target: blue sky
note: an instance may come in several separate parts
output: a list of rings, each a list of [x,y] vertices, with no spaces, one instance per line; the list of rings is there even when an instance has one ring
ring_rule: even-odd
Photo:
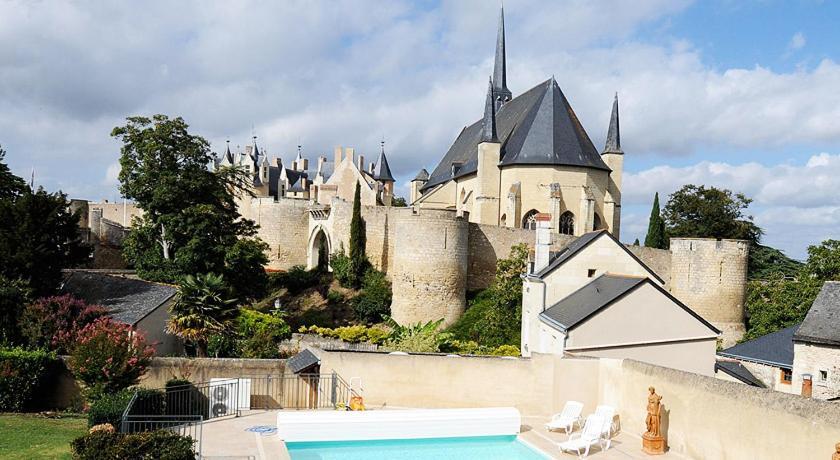
[[[118,146],[108,133],[127,116],[160,113],[182,116],[218,150],[229,137],[234,146],[249,143],[252,129],[270,155],[291,159],[299,142],[312,160],[321,153],[330,158],[335,145],[352,146],[372,158],[384,134],[392,169],[401,182],[400,192],[421,167],[432,168],[463,126],[481,117],[487,75],[491,72],[498,3],[484,0],[423,1],[297,1],[275,2],[146,2],[141,9],[129,2],[0,2],[0,41],[15,45],[0,48],[0,142],[15,173],[28,177],[34,167],[37,184],[88,199],[115,198]],[[506,13],[509,86],[516,96],[554,74],[596,146],[602,146],[614,91],[620,93],[623,147],[626,151],[622,240],[643,239],[653,192],[667,195],[687,182],[715,185],[746,193],[755,200],[749,211],[766,231],[765,242],[803,259],[807,246],[831,237],[840,238],[840,202],[835,177],[840,177],[840,38],[835,24],[840,17],[838,2],[717,1],[657,0],[635,2],[507,0]]]

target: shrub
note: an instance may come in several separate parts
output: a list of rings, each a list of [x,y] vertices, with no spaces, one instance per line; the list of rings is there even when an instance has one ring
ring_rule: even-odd
[[[512,345],[503,345],[491,350],[488,354],[496,356],[519,356],[521,355],[519,347]]]
[[[333,275],[340,285],[347,288],[352,287],[355,280],[355,275],[350,257],[346,255],[346,254],[342,246],[338,252],[332,255],[330,262],[330,264],[333,270]]]
[[[50,348],[60,354],[67,354],[77,338],[79,331],[99,318],[106,316],[109,312],[104,307],[88,304],[69,295],[63,295],[38,299],[25,307],[20,320],[20,331],[26,343],[32,348]]]
[[[201,415],[205,414],[207,410],[206,399],[202,395],[192,384],[188,379],[170,379],[166,384],[166,414],[171,415]]]
[[[191,437],[181,435],[165,430],[152,431],[128,434],[115,432],[99,431],[87,434],[74,440],[71,444],[74,458],[81,460],[140,459],[183,460],[195,460],[194,441]]]
[[[125,389],[115,393],[102,395],[97,399],[93,401],[88,410],[88,426],[91,427],[102,424],[111,424],[119,432],[122,416],[129,402],[133,396],[134,391],[129,389]]]
[[[337,291],[333,290],[329,290],[326,299],[330,304],[334,304],[341,303],[344,299],[344,295]]]
[[[420,352],[435,353],[441,351],[441,345],[447,342],[451,335],[441,332],[439,329],[444,319],[405,326],[399,325],[389,318],[388,323],[392,327],[393,331],[387,340],[383,344],[386,350],[412,352]]]
[[[0,344],[9,344],[21,342],[20,332],[18,326],[21,315],[25,307],[30,302],[31,290],[27,282],[20,280],[11,280],[0,274]]]
[[[269,275],[269,282],[271,289],[275,290],[282,288],[286,288],[290,294],[297,294],[305,290],[318,284],[319,280],[321,274],[316,270],[307,271],[303,265],[295,265],[286,272],[276,272]]]
[[[79,332],[78,341],[70,356],[68,366],[76,378],[84,384],[89,396],[94,398],[103,392],[110,393],[126,388],[138,382],[139,378],[145,373],[155,349],[147,344],[142,333],[133,330],[129,325],[106,318],[97,319]]]
[[[361,325],[346,326],[335,328],[329,328],[312,325],[308,327],[302,326],[297,330],[301,333],[315,334],[323,337],[339,339],[350,343],[369,342],[376,344],[381,344],[392,334],[388,330],[378,327],[368,327]]]
[[[0,411],[20,411],[30,399],[45,374],[48,365],[56,359],[54,354],[43,351],[30,351],[19,348],[0,349]]]
[[[356,317],[360,322],[371,323],[378,322],[390,314],[390,306],[392,298],[392,294],[391,283],[386,279],[385,274],[371,267],[365,273],[362,283],[362,293],[353,300],[353,309]]]

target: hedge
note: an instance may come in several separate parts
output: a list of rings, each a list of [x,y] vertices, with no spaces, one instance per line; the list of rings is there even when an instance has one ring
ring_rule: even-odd
[[[115,393],[104,395],[92,403],[88,412],[88,427],[106,423],[111,424],[119,432],[123,414],[136,391],[137,395],[133,408],[132,413],[136,415],[163,415],[165,411],[165,396],[162,391],[145,389],[125,389]]]
[[[81,460],[141,459],[180,460],[192,460],[196,459],[193,438],[164,430],[153,431],[128,434],[116,432],[98,431],[87,434],[74,440],[71,444],[74,458]]]
[[[19,348],[0,348],[0,411],[20,411],[30,400],[36,388],[44,377],[49,365],[55,362],[56,358],[54,354],[44,351],[32,351]]]

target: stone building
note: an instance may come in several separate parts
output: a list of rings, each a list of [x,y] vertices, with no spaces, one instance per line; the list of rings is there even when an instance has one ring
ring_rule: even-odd
[[[470,222],[517,228],[536,228],[535,215],[546,212],[552,216],[552,228],[560,234],[579,235],[595,230],[606,229],[618,237],[620,232],[621,192],[623,153],[620,142],[618,102],[615,98],[605,147],[599,154],[564,94],[553,77],[514,97],[506,85],[506,66],[503,9],[499,21],[494,69],[486,95],[483,118],[463,129],[448,151],[429,175],[423,169],[412,182],[411,204],[416,208],[449,209],[469,216]]]

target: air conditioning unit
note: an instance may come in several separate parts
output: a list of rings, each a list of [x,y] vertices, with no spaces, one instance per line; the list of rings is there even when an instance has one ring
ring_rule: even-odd
[[[235,414],[237,410],[250,410],[251,379],[211,378],[209,389],[209,411],[208,418],[212,418]]]

